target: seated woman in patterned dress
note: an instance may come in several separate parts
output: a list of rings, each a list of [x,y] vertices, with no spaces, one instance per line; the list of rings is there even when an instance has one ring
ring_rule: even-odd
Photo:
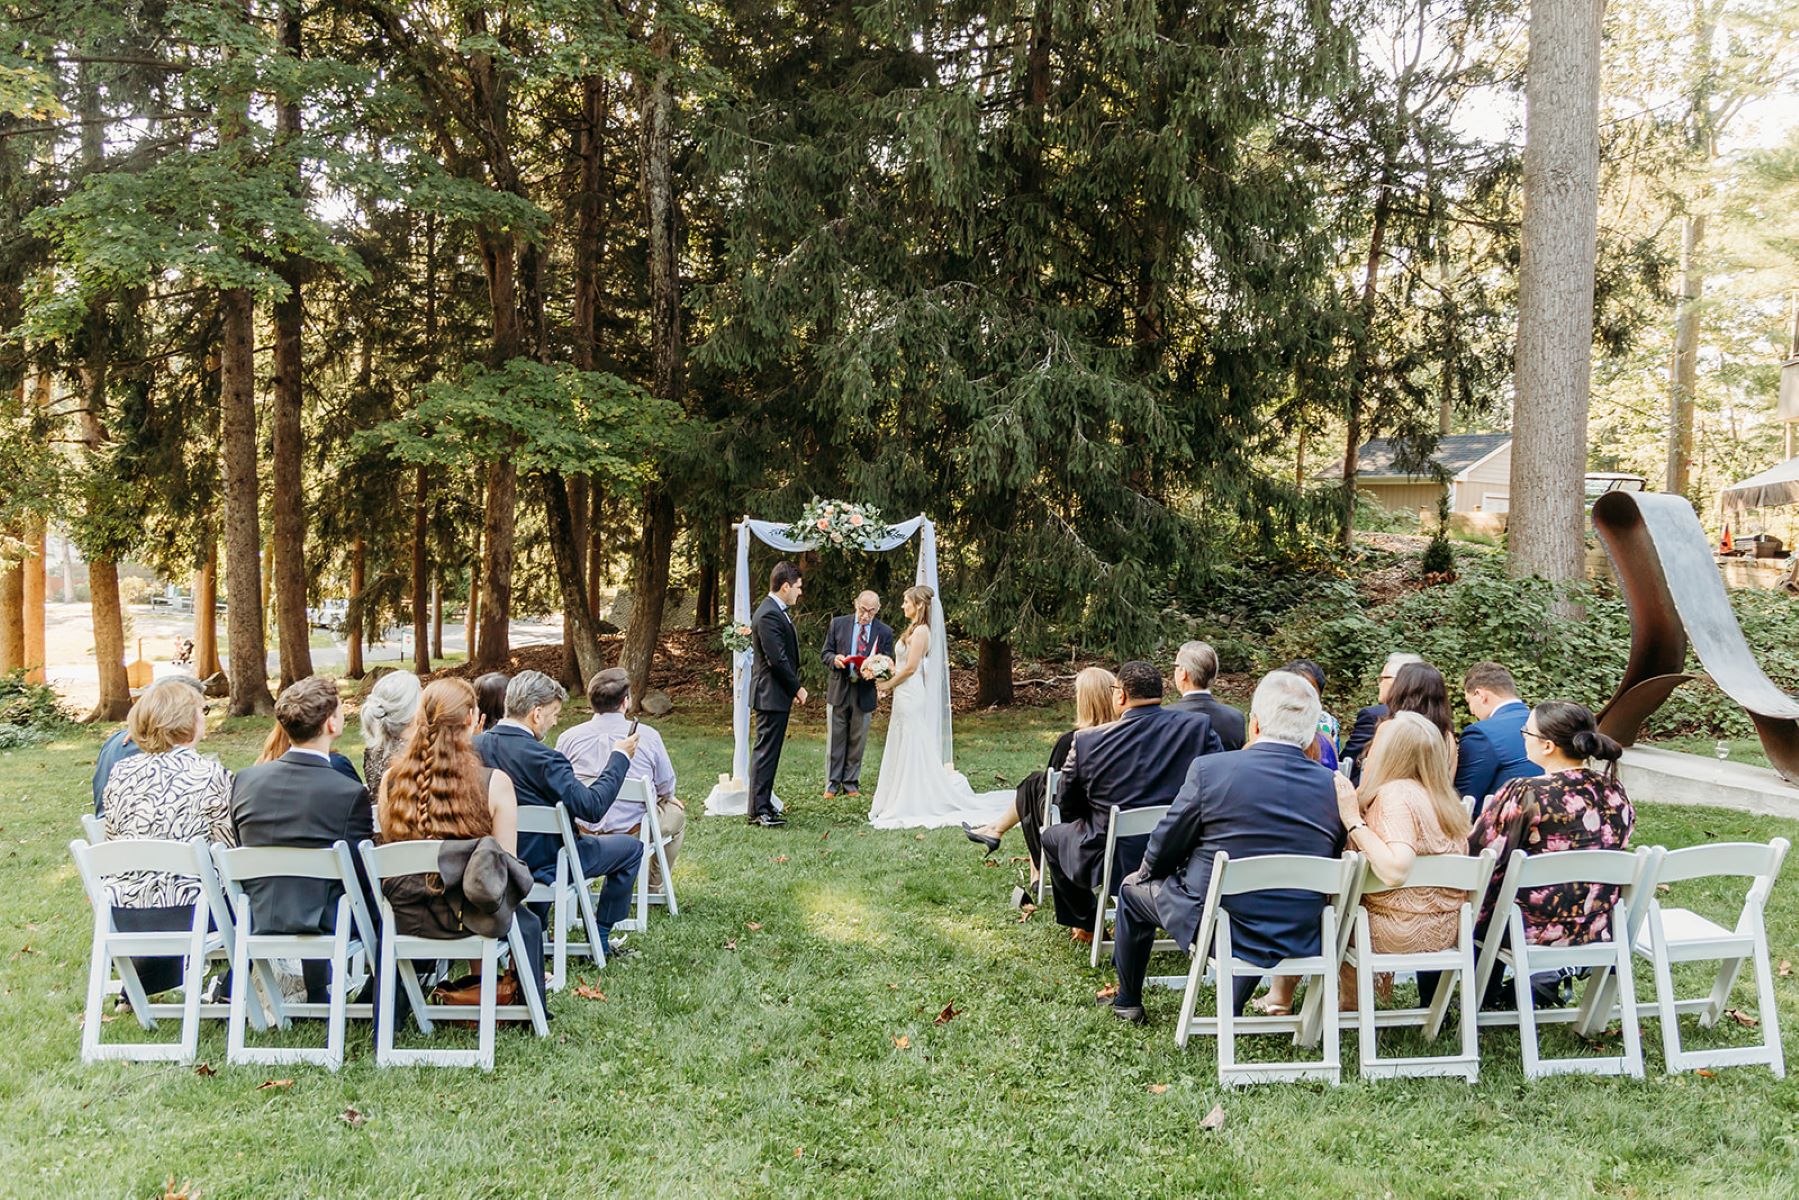
[[[1468,841],[1471,854],[1491,845],[1498,852],[1499,864],[1477,920],[1476,936],[1484,939],[1494,918],[1504,922],[1507,915],[1492,912],[1511,852],[1519,848],[1532,855],[1584,849],[1627,850],[1634,825],[1634,809],[1616,775],[1621,745],[1598,730],[1593,713],[1580,703],[1550,700],[1534,707],[1522,731],[1526,754],[1545,774],[1506,782],[1484,807]],[[1577,882],[1533,890],[1518,896],[1527,941],[1532,945],[1571,946],[1609,937],[1612,909],[1620,890],[1615,886]],[[1562,1001],[1555,978],[1533,980],[1540,1006]],[[1497,971],[1485,1001],[1492,1004],[1505,994]],[[1602,771],[1589,767],[1593,760],[1606,764]]]

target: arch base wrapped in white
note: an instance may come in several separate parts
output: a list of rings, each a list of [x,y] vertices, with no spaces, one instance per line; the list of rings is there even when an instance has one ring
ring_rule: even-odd
[[[707,815],[747,815],[750,748],[750,683],[754,652],[747,650],[733,654],[733,704],[734,752],[731,773],[720,775],[705,804]],[[947,638],[939,581],[934,524],[922,515],[887,527],[871,549],[882,552],[894,550],[918,535],[919,549],[915,582],[931,587],[934,597],[930,616],[931,658],[947,666]],[[749,561],[751,535],[778,551],[796,552],[817,548],[817,542],[791,538],[789,525],[746,517],[736,525],[737,543],[732,620],[740,625],[750,623],[752,612]],[[934,672],[943,761],[953,766],[949,670]]]

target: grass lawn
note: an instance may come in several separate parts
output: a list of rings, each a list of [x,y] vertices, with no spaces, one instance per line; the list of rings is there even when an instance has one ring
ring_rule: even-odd
[[[1725,744],[1728,748],[1727,760],[1771,770],[1771,764],[1759,739],[1755,737],[1726,739]],[[1716,756],[1719,739],[1704,737],[1687,737],[1641,744],[1653,747],[1711,758]]]
[[[1483,1080],[1360,1082],[1348,1036],[1344,1087],[1290,1085],[1223,1093],[1208,1043],[1177,1051],[1170,1035],[1179,995],[1152,992],[1148,1027],[1124,1028],[1091,1004],[1107,981],[1042,913],[1023,923],[1005,903],[1018,866],[986,866],[958,831],[869,831],[863,799],[821,800],[822,713],[799,722],[779,779],[794,821],[785,831],[761,831],[731,819],[695,819],[676,873],[683,912],[633,939],[645,952],[603,973],[604,1001],[555,995],[550,1039],[502,1031],[496,1071],[374,1070],[368,1030],[353,1024],[345,1069],[226,1067],[223,1023],[204,1029],[200,1055],[217,1073],[161,1064],[80,1065],[78,1043],[90,919],[66,847],[89,803],[89,775],[100,731],[0,757],[0,893],[14,896],[0,919],[0,1195],[152,1196],[171,1177],[207,1196],[1006,1196],[1666,1196],[1794,1194],[1799,1085],[1751,1068],[1665,1078],[1654,1023],[1647,1025],[1648,1081],[1570,1077],[1525,1084],[1513,1032],[1485,1031]],[[1064,714],[1032,711],[958,718],[959,761],[980,788],[1012,781],[1044,760]],[[729,758],[728,720],[721,711],[681,713],[662,723],[692,814]],[[1647,808],[1638,839],[1668,843],[1795,836],[1794,823],[1708,811]],[[1769,912],[1775,956],[1798,958],[1799,904],[1790,869]],[[229,722],[205,746],[234,767],[249,761],[264,731],[260,723]],[[1799,1029],[1799,979],[1778,979],[1782,1022]],[[1199,1126],[1217,1101],[1227,1114],[1221,1131]],[[1573,1035],[1553,1029],[1545,1049],[1566,1052]],[[1753,1012],[1753,990],[1740,985],[1735,1003]],[[1704,1037],[1742,1040],[1735,1027]],[[293,1086],[258,1090],[273,1075]]]

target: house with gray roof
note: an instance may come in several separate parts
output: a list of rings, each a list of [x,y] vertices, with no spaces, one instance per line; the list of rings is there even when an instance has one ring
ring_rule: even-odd
[[[1450,512],[1502,514],[1508,511],[1512,436],[1508,433],[1442,435],[1429,461],[1440,467],[1447,480]],[[1416,512],[1421,509],[1434,513],[1444,484],[1426,468],[1415,463],[1402,465],[1402,446],[1391,439],[1372,439],[1361,447],[1358,456],[1358,488],[1371,494],[1386,510]],[[1343,468],[1340,462],[1323,474],[1327,478],[1342,479]]]

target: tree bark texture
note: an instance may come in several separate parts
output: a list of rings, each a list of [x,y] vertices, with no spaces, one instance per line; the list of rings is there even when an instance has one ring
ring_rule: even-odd
[[[414,652],[414,671],[422,677],[430,673],[429,589],[428,534],[428,482],[425,468],[421,467],[415,471],[415,483],[411,553],[411,605]]]
[[[281,688],[312,674],[309,621],[306,614],[305,513],[302,473],[303,353],[303,262],[290,254],[275,268],[289,289],[273,306],[275,392],[271,408],[272,440],[271,482],[274,499],[271,512],[272,538],[277,545],[273,581]],[[280,18],[282,47],[296,62],[302,55],[302,20],[298,0],[285,0]],[[300,106],[296,98],[282,97],[276,108],[277,148],[298,138],[303,127]],[[292,163],[288,186],[297,195],[303,188],[297,154]]]
[[[231,686],[229,712],[236,717],[272,713],[273,700],[268,690],[263,619],[257,435],[253,387],[253,302],[248,290],[234,289],[221,294],[222,328],[220,403],[225,485],[225,538],[228,657]]]
[[[349,611],[346,621],[346,679],[361,679],[366,673],[364,663],[364,630],[366,622],[361,607],[365,585],[366,557],[364,540],[358,535],[353,541],[350,568],[349,597]]]
[[[564,613],[565,645],[575,657],[576,689],[605,667],[595,624],[586,604],[580,559],[580,546],[568,491],[561,477],[550,472],[538,476],[548,521],[551,547]]]

